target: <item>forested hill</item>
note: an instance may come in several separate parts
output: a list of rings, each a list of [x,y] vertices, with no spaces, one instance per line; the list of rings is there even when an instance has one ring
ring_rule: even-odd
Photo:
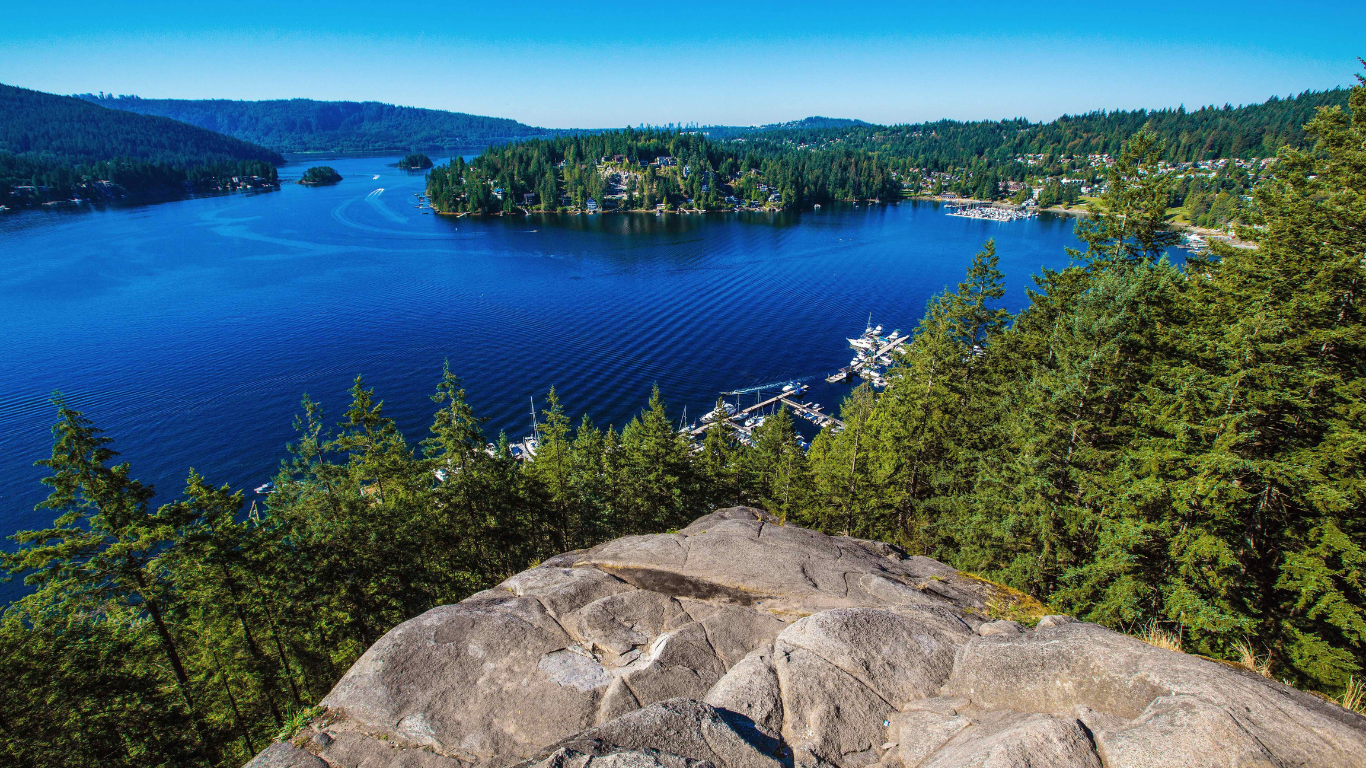
[[[277,180],[276,167],[284,158],[274,150],[173,120],[107,109],[81,100],[0,84],[0,204],[14,207],[76,199],[118,198],[128,195],[161,197],[235,187],[270,185]]]
[[[305,99],[258,101],[146,99],[140,97],[84,94],[77,97],[109,108],[146,115],[167,117],[286,152],[323,151],[410,151],[472,146],[547,135],[552,132],[508,119],[372,102],[320,101]]]
[[[103,108],[79,99],[0,84],[0,152],[19,154],[31,153],[66,163],[85,163],[119,158],[178,163],[195,163],[210,160],[254,160],[276,164],[284,162],[278,153],[264,147],[170,119],[132,114]]]
[[[1272,157],[1282,144],[1299,145],[1304,139],[1303,127],[1322,106],[1347,106],[1348,90],[1340,88],[1324,91],[1308,91],[1285,99],[1275,97],[1256,105],[1151,110],[1103,111],[1064,117],[1043,124],[1022,119],[966,122],[948,120],[891,126],[865,125],[784,128],[749,137],[748,141],[796,145],[835,146],[876,151],[911,160],[915,166],[936,171],[961,167],[979,161],[1005,161],[1027,154],[1084,156],[1090,154],[1118,154],[1122,143],[1145,126],[1166,141],[1167,161],[1190,161],[1218,158]]]
[[[901,196],[901,184],[886,162],[873,153],[840,149],[798,152],[782,147],[770,152],[738,151],[739,145],[713,141],[696,131],[683,133],[648,129],[623,130],[561,135],[553,139],[527,141],[492,147],[468,164],[460,157],[429,172],[427,190],[437,211],[448,213],[510,213],[532,209],[628,210],[685,209],[705,211],[730,210],[737,208],[793,208],[839,200],[895,199]]]
[[[811,116],[800,120],[755,126],[734,126],[718,125],[701,127],[696,130],[713,139],[723,139],[757,133],[764,133],[785,130],[818,129],[843,129],[857,127],[876,127],[869,123],[856,119]]]

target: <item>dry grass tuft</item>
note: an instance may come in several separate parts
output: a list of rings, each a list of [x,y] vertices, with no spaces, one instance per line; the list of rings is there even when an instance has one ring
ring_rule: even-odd
[[[971,573],[960,571],[960,576],[985,584],[989,587],[984,612],[986,616],[995,620],[1005,620],[1016,621],[1023,625],[1033,627],[1043,616],[1048,615],[1048,610],[1041,602],[1033,597],[1007,586]]]
[[[1265,659],[1258,659],[1251,644],[1246,638],[1238,642],[1236,647],[1239,652],[1240,658],[1237,664],[1243,668],[1269,678],[1271,677],[1271,658],[1269,653]]]
[[[1142,641],[1156,647],[1178,652],[1183,652],[1181,639],[1178,634],[1162,629],[1155,620],[1151,620],[1136,637]]]
[[[1350,676],[1339,702],[1345,708],[1366,714],[1362,707],[1366,702],[1366,685]]]

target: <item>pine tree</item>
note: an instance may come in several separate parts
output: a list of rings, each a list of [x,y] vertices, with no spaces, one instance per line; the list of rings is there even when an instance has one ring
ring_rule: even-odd
[[[790,412],[783,406],[767,417],[762,425],[754,431],[754,446],[740,452],[738,461],[744,495],[746,502],[762,508],[784,520],[805,506],[810,483],[805,454],[797,443],[797,435]]]
[[[815,500],[813,509],[802,516],[805,522],[822,530],[849,535],[865,535],[876,517],[875,506],[881,502],[875,485],[869,450],[874,441],[869,428],[877,398],[870,385],[862,384],[842,403],[840,415],[843,426],[826,426],[812,444],[810,452]]]
[[[547,407],[542,410],[542,422],[539,434],[539,447],[535,460],[528,465],[527,472],[547,489],[547,501],[552,513],[553,546],[559,551],[568,551],[573,531],[580,527],[574,519],[574,488],[572,480],[572,441],[570,424],[553,386],[547,394]]]
[[[735,468],[738,445],[732,436],[723,398],[719,397],[711,414],[711,425],[704,434],[702,449],[696,456],[699,473],[707,488],[706,495],[713,505],[727,505],[738,502],[740,497]]]
[[[1101,199],[1101,207],[1090,216],[1079,220],[1076,226],[1077,237],[1088,246],[1083,253],[1069,249],[1073,256],[1091,265],[1093,269],[1112,262],[1127,263],[1156,260],[1168,248],[1179,242],[1179,234],[1166,225],[1166,213],[1175,179],[1160,166],[1165,153],[1165,144],[1154,134],[1143,129],[1129,140],[1107,173],[1107,188]]]
[[[674,428],[665,411],[657,385],[652,391],[647,408],[624,428],[621,435],[621,462],[618,469],[619,489],[618,513],[624,516],[617,522],[624,526],[623,531],[638,532],[678,527],[688,519],[700,494],[691,464],[688,443]]]
[[[994,242],[989,240],[974,259],[956,292],[939,294],[930,301],[926,314],[900,361],[889,373],[891,383],[871,417],[869,457],[885,517],[869,523],[876,532],[919,552],[931,552],[940,540],[935,528],[955,526],[947,499],[962,490],[959,466],[969,462],[968,451],[980,412],[979,383],[972,378],[1010,318],[1006,310],[991,306],[1005,295]]]
[[[199,692],[194,685],[173,622],[170,589],[155,562],[160,550],[175,541],[173,526],[148,506],[155,490],[132,478],[129,464],[108,465],[118,454],[110,447],[111,442],[90,420],[55,397],[60,420],[53,428],[54,444],[51,458],[37,462],[52,473],[42,481],[52,490],[38,508],[59,513],[51,528],[19,532],[11,537],[20,545],[17,551],[0,555],[4,569],[12,574],[25,573],[25,583],[37,588],[37,598],[73,614],[106,606],[149,618],[167,665],[201,738],[198,750],[204,759],[211,759],[216,746],[210,738],[198,707]]]

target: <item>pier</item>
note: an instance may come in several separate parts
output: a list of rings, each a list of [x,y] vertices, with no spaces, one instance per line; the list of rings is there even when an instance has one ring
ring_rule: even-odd
[[[877,335],[877,330],[869,328],[860,338],[881,346],[874,348],[871,354],[866,353],[863,347],[855,346],[852,339],[850,345],[859,350],[858,355],[849,366],[842,368],[826,378],[827,383],[835,383],[846,380],[849,376],[856,375],[860,376],[877,386],[882,387],[886,385],[885,379],[878,369],[882,365],[890,365],[890,357],[886,361],[882,360],[887,354],[901,347],[912,338],[908,335],[899,335],[895,331],[891,337],[882,337]]]
[[[680,425],[679,432],[693,438],[701,436],[710,428],[722,423],[739,433],[741,442],[752,444],[753,428],[744,424],[753,415],[778,406],[786,406],[796,415],[820,427],[832,426],[836,431],[844,428],[844,422],[824,412],[819,404],[807,404],[798,400],[809,387],[792,382],[786,385],[767,384],[722,394],[738,396],[744,394],[756,393],[756,398],[764,398],[763,393],[781,387],[781,391],[746,408],[740,408],[738,398],[734,406],[727,403],[724,411],[719,409],[704,416],[701,424]],[[883,335],[883,325],[873,326],[870,315],[867,328],[858,337],[848,339],[851,348],[856,349],[856,356],[848,365],[826,378],[828,383],[837,383],[857,374],[879,389],[887,386],[886,369],[892,365],[890,354],[903,347],[912,337],[894,329],[889,335]]]
[[[991,205],[964,205],[956,208],[951,207],[947,215],[968,218],[1004,222],[1033,218],[1037,215],[1035,211],[1022,207],[1003,207]]]
[[[689,434],[694,437],[702,435],[708,429],[718,424],[725,424],[747,436],[753,431],[743,426],[743,422],[747,416],[761,412],[765,408],[779,404],[785,405],[795,412],[801,414],[809,420],[821,427],[830,424],[843,428],[843,422],[820,411],[819,407],[813,408],[795,400],[792,393],[781,393],[739,411],[728,418],[720,419],[689,429]]]

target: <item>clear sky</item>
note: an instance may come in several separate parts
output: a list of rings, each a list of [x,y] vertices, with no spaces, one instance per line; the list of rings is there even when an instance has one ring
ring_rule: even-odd
[[[148,97],[260,99],[294,97],[379,101],[507,117],[545,127],[607,127],[647,123],[758,124],[822,115],[882,122],[1017,117],[1044,119],[1097,109],[1260,102],[1271,96],[1349,84],[1366,52],[1366,1],[1125,3],[1027,2],[842,3],[838,2],[524,2],[468,3],[296,2],[94,1],[0,0],[0,82],[57,93],[108,92]]]

